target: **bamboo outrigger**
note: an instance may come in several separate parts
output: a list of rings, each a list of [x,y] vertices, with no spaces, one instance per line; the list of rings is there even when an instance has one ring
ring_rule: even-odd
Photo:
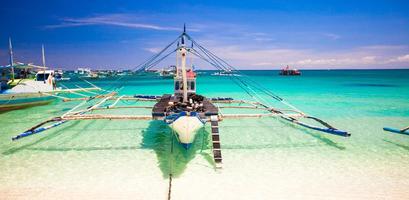
[[[209,121],[211,125],[212,143],[214,160],[217,165],[222,162],[220,138],[218,124],[222,120],[242,118],[252,118],[273,117],[285,120],[297,125],[314,130],[345,137],[351,136],[348,132],[335,128],[322,120],[308,115],[293,106],[261,85],[239,71],[200,45],[188,35],[184,29],[183,33],[161,51],[137,67],[135,71],[147,71],[172,53],[176,52],[177,61],[174,79],[174,94],[165,94],[161,96],[147,95],[119,96],[117,92],[108,92],[87,97],[68,98],[64,101],[83,101],[61,116],[53,118],[29,129],[23,133],[12,138],[15,140],[32,135],[74,120],[94,120],[99,119],[122,120],[163,120],[176,134],[179,141],[186,149],[190,147],[197,131]],[[194,55],[220,70],[240,74],[240,76],[228,76],[254,100],[237,100],[230,98],[207,98],[196,94],[196,75],[187,63],[187,57]],[[124,109],[152,109],[152,115],[122,115],[93,113],[101,110],[106,111],[113,109],[117,110]],[[260,113],[226,114],[222,113],[222,109],[256,110]],[[140,105],[117,106],[119,101],[151,102],[156,103],[152,106]],[[282,109],[271,106],[272,100],[281,103],[287,107]],[[313,120],[317,125],[309,124],[301,120]],[[85,103],[95,102],[90,106],[84,109]],[[176,48],[169,51],[170,47],[177,43]],[[43,125],[53,123],[47,127]],[[189,40],[191,45],[186,45]],[[170,52],[165,54],[166,50]]]
[[[409,135],[409,126],[401,129],[400,129],[388,127],[384,127],[383,130],[386,131],[390,132],[395,133],[406,135]]]

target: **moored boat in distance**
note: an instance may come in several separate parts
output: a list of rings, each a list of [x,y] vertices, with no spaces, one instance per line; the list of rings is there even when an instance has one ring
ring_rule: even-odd
[[[90,73],[91,73],[91,69],[89,68],[76,68],[78,69],[74,71],[74,73],[82,75],[86,75]]]
[[[301,72],[297,69],[292,69],[287,65],[286,67],[281,70],[280,71],[279,75],[286,76],[297,76],[301,75]]]
[[[171,65],[171,66],[164,68],[160,70],[158,70],[159,76],[163,78],[174,78],[174,77],[176,73],[176,67],[175,65]]]
[[[71,79],[72,78],[66,77],[64,77],[64,71],[60,69],[61,70],[57,70],[53,71],[55,72],[55,77],[56,81],[67,81]]]
[[[210,74],[213,76],[241,76],[240,74],[234,73],[230,70],[225,70],[227,71],[220,71]]]

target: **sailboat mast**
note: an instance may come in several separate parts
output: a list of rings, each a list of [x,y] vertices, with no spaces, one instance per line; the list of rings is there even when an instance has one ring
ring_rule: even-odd
[[[14,62],[13,55],[12,46],[11,37],[9,37],[9,54],[10,58],[9,58],[11,70],[11,79],[13,83],[14,81]]]
[[[45,62],[45,54],[44,45],[42,45],[42,62],[44,69],[44,71],[46,66],[44,65],[46,65]]]
[[[46,68],[45,59],[45,53],[44,46],[42,43],[42,57],[43,71],[44,72],[43,75],[44,84],[46,82],[45,78],[46,70],[45,72]]]

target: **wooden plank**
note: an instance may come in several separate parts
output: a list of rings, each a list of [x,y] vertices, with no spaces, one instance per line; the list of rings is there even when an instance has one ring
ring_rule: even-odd
[[[202,102],[203,104],[203,106],[205,111],[205,115],[208,116],[214,115],[218,115],[218,108],[208,100],[206,99]]]
[[[171,99],[171,95],[170,94],[166,94],[162,96],[158,103],[155,104],[152,110],[152,116],[155,117],[161,116],[165,116],[166,108],[168,107],[170,99]]]
[[[212,141],[220,141],[219,135],[212,135]]]

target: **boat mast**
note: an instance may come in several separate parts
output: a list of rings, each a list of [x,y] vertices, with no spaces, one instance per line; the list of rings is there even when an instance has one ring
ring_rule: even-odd
[[[45,67],[45,52],[44,45],[42,45],[42,63],[45,70],[46,65]]]
[[[45,59],[45,53],[44,46],[42,43],[42,57],[43,71],[44,72],[43,75],[44,84],[46,82],[45,78],[46,70],[45,72],[46,68]]]
[[[9,58],[11,70],[11,79],[13,83],[14,81],[14,68],[13,63],[14,65],[13,55],[12,46],[11,37],[9,37],[9,54],[10,58]]]
[[[181,46],[180,50],[181,56],[182,77],[183,85],[183,102],[188,102],[187,95],[188,90],[187,85],[187,81],[186,64],[186,54],[187,52],[185,42],[185,40],[186,28],[184,24],[184,30],[181,39]]]

